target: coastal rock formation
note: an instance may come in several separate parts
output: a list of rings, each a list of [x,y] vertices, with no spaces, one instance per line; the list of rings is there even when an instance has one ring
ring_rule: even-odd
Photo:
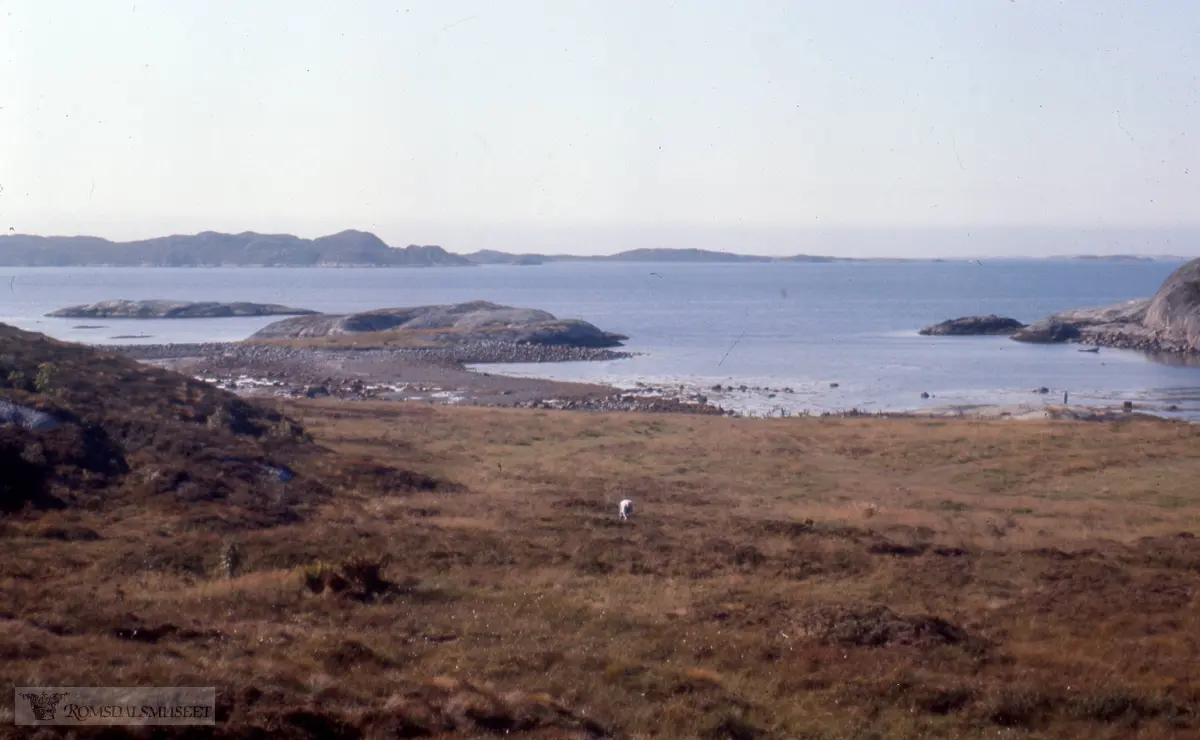
[[[572,319],[559,319],[547,312],[534,309],[508,307],[482,301],[458,304],[385,309],[355,314],[298,317],[275,322],[253,334],[249,340],[311,338],[377,332],[413,332],[428,340],[452,343],[488,341],[522,344],[557,345],[598,348],[618,346],[628,337],[604,331],[585,321]]]
[[[1168,277],[1153,298],[1137,300],[1098,308],[1066,311],[1054,314],[1015,333],[1012,338],[1018,341],[1045,343],[1071,341],[1087,344],[1158,352],[1185,353],[1200,352],[1200,258],[1184,264]]]
[[[1034,343],[1058,343],[1072,341],[1093,344],[1114,344],[1117,336],[1149,338],[1149,333],[1143,324],[1151,299],[1139,299],[1118,304],[1090,309],[1076,309],[1060,312],[1033,323],[1012,335],[1013,340]]]
[[[1172,350],[1186,348],[1194,351],[1200,348],[1200,260],[1192,260],[1179,268],[1167,279],[1151,301],[1144,318],[1144,326],[1155,334],[1161,349]]]
[[[981,335],[1002,335],[1011,334],[1025,327],[1023,323],[1015,319],[992,314],[984,316],[973,316],[956,318],[923,328],[918,333],[922,335],[953,335],[958,336]]]
[[[194,302],[159,300],[144,300],[136,301],[119,299],[63,308],[46,315],[52,317],[89,318],[209,318],[283,315],[287,316],[316,315],[320,312],[272,304],[264,304],[244,302],[221,303],[217,302]]]

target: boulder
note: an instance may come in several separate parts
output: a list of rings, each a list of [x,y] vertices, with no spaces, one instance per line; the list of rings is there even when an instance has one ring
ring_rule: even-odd
[[[984,316],[973,316],[956,318],[923,328],[918,333],[922,335],[955,336],[984,335],[1006,335],[1011,334],[1025,327],[1024,323],[1012,318],[1002,317],[993,314]]]
[[[208,318],[283,315],[317,315],[316,311],[288,307],[276,304],[263,304],[244,302],[195,302],[160,300],[141,300],[137,301],[118,299],[64,308],[51,312],[46,316],[55,317],[86,318]]]

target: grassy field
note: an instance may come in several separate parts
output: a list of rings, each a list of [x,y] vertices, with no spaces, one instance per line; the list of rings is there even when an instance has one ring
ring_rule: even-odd
[[[1095,423],[826,418],[751,420],[673,415],[613,415],[305,400],[279,406],[324,445],[363,470],[306,519],[269,528],[221,530],[133,509],[102,513],[68,510],[1,525],[7,554],[0,572],[0,673],[9,684],[218,685],[228,718],[278,708],[275,730],[289,736],[409,736],[453,730],[464,736],[526,732],[529,737],[726,738],[1174,738],[1200,735],[1200,542],[1189,534],[1200,527],[1200,429],[1163,422]],[[245,557],[235,578],[217,573],[220,549],[234,539]],[[378,474],[381,468],[418,471],[444,483],[435,487]],[[636,517],[619,523],[616,502],[633,499]]]

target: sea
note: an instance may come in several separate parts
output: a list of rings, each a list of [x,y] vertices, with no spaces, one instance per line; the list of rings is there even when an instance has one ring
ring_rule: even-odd
[[[722,396],[721,404],[747,414],[898,411],[972,404],[1059,405],[1067,392],[1072,404],[1110,406],[1129,400],[1148,411],[1200,420],[1200,367],[1181,360],[1106,348],[1093,355],[1071,345],[1028,345],[1002,337],[923,337],[917,329],[953,317],[993,313],[1029,322],[1059,310],[1103,305],[1152,295],[1181,261],[1118,262],[1062,259],[965,261],[689,264],[570,262],[539,265],[419,268],[0,268],[0,322],[65,340],[99,344],[166,343],[241,340],[272,321],[274,317],[158,320],[90,320],[49,318],[44,314],[66,306],[115,298],[273,302],[331,313],[477,300],[544,309],[560,317],[585,319],[604,329],[625,334],[634,357],[614,361],[488,366],[489,372],[565,380],[604,382],[631,389],[641,384],[703,393],[715,385],[770,389]]]

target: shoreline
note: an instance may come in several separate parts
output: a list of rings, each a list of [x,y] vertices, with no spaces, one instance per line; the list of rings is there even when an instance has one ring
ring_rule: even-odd
[[[373,400],[471,406],[608,411],[673,412],[723,416],[727,411],[698,400],[634,394],[609,385],[516,377],[469,369],[463,365],[520,362],[600,361],[630,357],[633,353],[602,349],[492,342],[469,342],[443,348],[386,349],[338,349],[292,348],[269,344],[233,342],[200,344],[99,346],[100,351],[123,354],[139,361],[186,374],[246,396],[285,398],[334,398],[351,401]]]
[[[694,385],[635,382],[622,384],[575,382],[489,372],[483,368],[491,364],[601,361],[631,357],[634,353],[612,350],[481,341],[440,348],[386,349],[317,349],[242,342],[210,342],[190,344],[96,345],[99,351],[125,355],[141,362],[181,372],[248,397],[287,398],[332,398],[349,401],[377,400],[425,404],[591,411],[625,411],[719,415],[742,418],[779,418],[798,417],[1113,421],[1134,418],[1172,420],[1168,409],[1159,414],[1142,404],[1127,409],[1124,404],[952,403],[904,409],[790,409],[771,402],[778,395],[792,398],[793,389],[738,385],[699,387]]]

